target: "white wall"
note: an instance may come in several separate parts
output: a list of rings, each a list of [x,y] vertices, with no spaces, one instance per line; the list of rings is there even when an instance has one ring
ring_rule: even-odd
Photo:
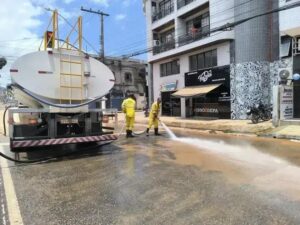
[[[153,64],[153,77],[154,95],[154,99],[155,99],[160,96],[160,91],[161,85],[170,83],[178,81],[178,85],[177,88],[180,89],[185,87],[184,82],[184,74],[190,71],[189,68],[189,56],[203,52],[215,49],[217,49],[218,66],[230,65],[230,44],[229,42],[225,42],[220,44],[201,49],[202,50],[193,51],[186,54],[184,54],[180,56],[167,59]],[[160,77],[160,64],[168,62],[173,60],[175,59],[179,59],[180,61],[180,74],[163,77]]]
[[[300,28],[300,7],[296,7],[298,8],[288,9],[290,10],[281,11],[279,14],[280,32],[281,30],[282,35],[284,35],[284,31],[291,29],[298,28]],[[294,0],[286,2],[285,0],[280,0],[280,7],[290,4],[300,2],[300,0]]]
[[[209,8],[211,17],[210,20],[211,29],[225,24],[234,21],[234,0],[228,0],[224,1],[216,0],[196,0],[189,4],[177,10],[177,0],[173,0],[174,2],[174,11],[172,14],[165,17],[153,23],[152,22],[152,13],[151,0],[146,0],[145,3],[147,31],[147,43],[148,47],[153,47],[153,37],[152,30],[153,30],[170,21],[174,19],[175,27],[175,37],[178,37],[178,35],[185,31],[185,23],[178,17],[208,2],[211,4]],[[194,48],[213,42],[220,40],[234,39],[234,31],[226,31],[228,32],[215,33],[210,37],[202,39],[186,45],[155,55],[150,52],[148,54],[148,61],[151,62],[159,60],[167,57],[171,57],[172,55],[187,51]]]

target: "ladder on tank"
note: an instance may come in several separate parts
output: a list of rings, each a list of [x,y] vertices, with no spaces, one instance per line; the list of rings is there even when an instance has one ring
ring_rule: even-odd
[[[84,77],[84,67],[83,58],[79,52],[75,50],[69,49],[67,44],[67,48],[61,48],[60,55],[60,105],[64,102],[68,102],[70,104],[74,103],[74,101],[82,103],[83,99],[84,85],[83,81]],[[75,51],[79,53],[79,57],[78,55],[64,54],[63,53],[62,51],[70,53],[71,51]],[[66,71],[65,67],[69,69]],[[71,58],[75,58],[75,60],[73,59]],[[63,56],[67,56],[66,60],[66,57]]]
[[[41,49],[42,44],[44,41],[44,50],[47,51],[49,47],[53,50],[58,49],[59,59],[59,100],[60,104],[66,103],[71,104],[80,102],[81,104],[85,100],[86,90],[84,82],[85,74],[84,76],[85,62],[85,55],[82,50],[82,19],[81,15],[73,26],[71,30],[64,40],[59,40],[58,19],[58,11],[54,9],[52,17],[45,33],[43,41],[41,44],[39,49]],[[75,40],[71,45],[71,39],[74,39],[75,35]],[[47,30],[52,26],[52,31]],[[63,42],[62,46],[59,42]]]

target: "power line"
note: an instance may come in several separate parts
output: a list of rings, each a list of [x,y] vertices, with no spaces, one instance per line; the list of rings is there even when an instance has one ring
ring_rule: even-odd
[[[99,11],[95,11],[91,9],[85,9],[82,7],[81,6],[81,11],[84,11],[90,13],[96,14],[100,16],[101,31],[100,32],[100,57],[103,62],[104,60],[104,17],[107,16],[108,18],[109,14],[103,12],[98,10]]]
[[[225,24],[216,28],[210,29],[211,30],[207,32],[203,32],[203,36],[213,34],[211,33],[219,32],[219,31],[223,32],[231,30],[236,26],[240,25],[252,19],[264,16],[271,14],[276,13],[297,7],[299,7],[300,6],[300,2],[296,3],[295,3],[280,7],[276,9],[270,10],[266,12],[262,13],[243,19],[239,20],[235,22]],[[153,51],[153,47],[151,47],[146,49],[131,53],[132,54],[123,55],[122,57],[124,58],[128,58],[142,54],[149,53],[147,52]]]
[[[122,50],[126,52],[126,51],[130,50],[135,47],[141,46],[146,40],[146,44],[151,44],[151,40],[152,33],[149,34],[145,36],[147,37],[137,42],[133,42],[136,44],[132,44],[126,45],[129,47],[123,48],[118,48],[119,51]],[[226,9],[210,15],[210,20],[211,20],[216,17],[218,17],[217,14],[223,13],[229,10],[231,10],[241,6],[249,3],[254,0],[249,0],[247,1]],[[234,18],[236,16],[251,12],[256,10],[257,8],[234,16],[227,17],[229,18],[224,18],[220,20],[215,21],[212,23],[210,23],[210,27],[211,26],[215,24],[218,24],[223,21],[226,20],[230,20]],[[182,36],[186,35],[186,32],[180,30],[181,32],[179,32],[175,37],[174,35],[174,39]],[[218,5],[215,3],[213,4],[210,5]],[[150,40],[148,41],[147,41],[149,37]],[[179,31],[179,30],[178,28],[177,31]],[[111,52],[113,51],[112,49]]]

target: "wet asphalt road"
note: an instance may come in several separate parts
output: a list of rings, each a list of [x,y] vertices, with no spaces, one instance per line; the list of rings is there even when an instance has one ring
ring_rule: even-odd
[[[178,135],[191,137],[195,139],[181,139],[174,142],[166,137],[141,137],[126,140],[122,138],[116,143],[96,149],[84,150],[85,154],[80,154],[60,160],[41,164],[15,167],[10,168],[24,224],[29,225],[38,225],[45,224],[49,225],[130,224],[194,224],[217,225],[226,224],[247,225],[282,225],[286,224],[293,225],[300,225],[300,143],[267,139],[260,139],[248,137],[226,136],[200,133],[177,129]],[[36,158],[46,155],[41,152],[29,153],[29,158]],[[55,154],[60,149],[56,149],[51,154]]]

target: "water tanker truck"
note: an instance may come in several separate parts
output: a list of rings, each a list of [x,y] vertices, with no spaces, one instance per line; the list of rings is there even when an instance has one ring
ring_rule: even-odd
[[[113,88],[115,81],[115,77],[111,70],[105,65],[82,51],[81,16],[77,22],[76,36],[77,48],[75,44],[70,42],[71,33],[68,35],[65,41],[59,40],[57,36],[58,27],[57,22],[58,13],[54,10],[52,19],[53,29],[45,32],[44,42],[44,48],[39,51],[30,53],[19,58],[13,63],[10,70],[12,83],[16,99],[24,105],[22,106],[10,108],[8,112],[9,131],[11,150],[15,152],[25,151],[34,147],[70,144],[78,143],[105,142],[111,141],[117,138],[113,133],[113,126],[109,127],[103,126],[103,122],[107,122],[107,116],[111,116],[115,115],[115,111],[109,110],[97,109],[88,107],[90,104],[103,98]]]

